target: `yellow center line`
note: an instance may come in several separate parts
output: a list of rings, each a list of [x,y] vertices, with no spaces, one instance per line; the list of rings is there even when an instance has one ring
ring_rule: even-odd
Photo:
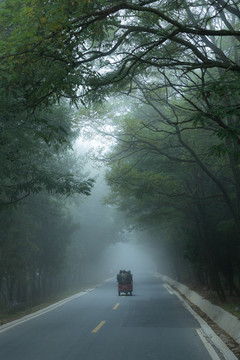
[[[113,308],[113,310],[116,310],[120,304],[121,303],[117,303]]]
[[[97,333],[95,332],[99,331],[99,329],[107,322],[105,321],[101,321],[98,326],[94,329],[93,328],[92,333]]]

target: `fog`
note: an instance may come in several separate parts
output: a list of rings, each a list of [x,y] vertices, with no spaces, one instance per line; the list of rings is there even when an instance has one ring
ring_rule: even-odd
[[[102,162],[92,160],[99,154],[96,141],[93,151],[91,142],[85,142],[79,139],[74,150],[76,154],[76,160],[80,157],[79,170],[75,176],[92,177],[96,180],[90,196],[78,193],[68,197],[50,195],[46,192],[35,194],[26,198],[22,207],[7,209],[2,213],[1,224],[1,235],[2,271],[1,283],[0,304],[4,307],[20,306],[47,300],[51,297],[61,296],[76,293],[83,289],[92,287],[112,277],[116,278],[117,273],[121,270],[131,270],[134,277],[137,273],[153,273],[157,271],[164,273],[173,273],[164,248],[161,244],[167,241],[159,229],[154,232],[143,230],[143,225],[138,227],[137,223],[130,223],[131,218],[126,219],[125,215],[113,206],[104,201],[111,191],[104,179],[105,168]],[[69,164],[75,166],[75,157]],[[105,147],[109,146],[106,142]]]
[[[103,204],[103,198],[108,194],[108,189],[104,181],[104,176],[100,173],[96,180],[92,195],[81,203],[76,216],[76,208],[73,214],[78,221],[80,226],[76,231],[74,235],[74,241],[75,245],[74,250],[75,253],[84,249],[85,256],[85,260],[79,255],[79,260],[82,264],[81,270],[87,277],[92,282],[106,279],[116,275],[120,269],[131,270],[133,274],[141,272],[152,273],[156,271],[156,264],[155,253],[151,246],[151,241],[143,236],[142,231],[127,231],[127,222],[126,224],[123,214],[117,211],[112,207]]]
[[[153,256],[147,247],[143,245],[135,243],[121,243],[121,242],[109,246],[106,252],[103,256],[103,262],[108,265],[110,273],[114,274],[118,273],[120,269],[130,270],[134,273],[144,272],[147,273],[152,273],[156,271],[156,265]]]
[[[96,162],[88,160],[86,167],[89,173],[95,177],[96,181],[91,196],[84,200],[79,210],[79,215],[80,227],[77,233],[79,241],[84,241],[88,243],[89,253],[92,261],[85,263],[86,270],[89,278],[93,279],[96,273],[101,279],[114,276],[122,269],[131,270],[133,274],[141,272],[154,273],[157,268],[156,263],[157,261],[154,250],[151,246],[151,241],[145,236],[144,232],[135,230],[131,231],[127,231],[127,224],[124,218],[124,214],[117,211],[112,207],[103,204],[103,199],[109,194],[109,189],[104,179],[105,167],[99,165],[96,169]],[[93,144],[79,139],[77,145],[77,151],[82,154],[86,154],[93,149]],[[96,144],[94,151],[98,148]]]

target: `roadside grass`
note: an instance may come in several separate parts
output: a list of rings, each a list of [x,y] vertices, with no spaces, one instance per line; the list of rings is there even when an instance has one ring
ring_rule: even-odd
[[[210,301],[212,304],[216,305],[235,316],[240,320],[240,296],[236,296],[229,295],[226,290],[226,296],[227,298],[225,302],[221,302],[218,297],[216,292],[215,292],[204,286],[200,286],[196,283],[192,284],[187,282],[186,286],[200,295],[205,299]]]
[[[222,303],[220,307],[221,307],[225,310],[231,313],[239,319],[240,319],[240,298],[237,298],[233,300],[235,301],[227,301],[224,303]]]

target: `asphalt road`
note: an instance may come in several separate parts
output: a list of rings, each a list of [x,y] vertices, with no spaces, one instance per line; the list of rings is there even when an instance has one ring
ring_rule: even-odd
[[[207,360],[211,359],[196,330],[199,326],[198,322],[184,307],[176,295],[169,293],[160,281],[153,276],[134,276],[133,296],[118,296],[116,280],[111,280],[82,296],[77,297],[55,308],[40,315],[36,313],[30,320],[24,321],[9,328],[0,328],[0,360],[7,360],[131,360]]]

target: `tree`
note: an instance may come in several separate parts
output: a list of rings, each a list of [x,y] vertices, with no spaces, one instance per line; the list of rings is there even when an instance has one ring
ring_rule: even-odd
[[[102,41],[97,43],[98,49],[85,53],[85,58],[81,61],[91,62],[100,69],[98,76],[90,77],[90,81],[86,83],[93,92],[94,100],[98,94],[100,99],[104,93],[121,91],[127,85],[129,94],[135,86],[134,81],[139,74],[144,74],[149,78],[154,79],[157,86],[168,86],[172,87],[183,96],[182,89],[186,90],[186,82],[193,87],[198,89],[197,97],[201,99],[201,105],[195,103],[191,104],[192,111],[195,105],[195,124],[204,122],[208,127],[209,121],[220,139],[231,139],[227,142],[233,142],[230,152],[234,153],[235,158],[239,156],[239,104],[238,100],[239,88],[239,55],[238,50],[239,34],[238,30],[239,18],[239,10],[236,1],[193,2],[185,1],[179,2],[160,1],[134,1],[114,4],[106,9],[99,10],[95,19],[93,13],[91,20],[97,22],[100,16],[106,30]],[[222,153],[228,151],[226,144],[220,144],[215,147],[215,152]],[[135,21],[130,24],[127,19],[132,17]],[[192,100],[190,88],[188,101]],[[162,84],[163,76],[166,81]],[[225,100],[221,102],[223,96]]]
[[[72,198],[73,194],[79,193],[82,197],[89,194],[88,186],[83,185],[82,163],[68,151],[58,154],[51,154],[44,163],[42,158],[41,171],[46,170],[43,175],[39,174],[39,178],[33,183],[31,196],[26,197],[16,206],[3,206],[1,210],[0,233],[0,264],[1,272],[0,279],[1,293],[0,302],[8,306],[15,302],[25,305],[30,302],[34,302],[43,297],[47,297],[59,291],[60,274],[66,262],[66,254],[71,242],[72,235],[78,226],[71,215],[66,197]],[[34,186],[38,186],[37,191],[33,190]],[[31,159],[37,155],[33,153]],[[35,167],[40,166],[36,163]],[[44,182],[41,180],[45,177]]]
[[[239,176],[239,77],[240,71],[238,45],[240,37],[239,26],[239,10],[237,1],[170,1],[148,0],[118,1],[113,2],[84,0],[79,2],[65,0],[59,1],[21,1],[5,0],[0,3],[1,41],[0,76],[1,114],[3,177],[1,189],[3,203],[13,203],[33,192],[46,191],[69,195],[74,191],[88,194],[92,184],[92,179],[79,182],[72,173],[60,173],[55,153],[62,157],[61,149],[71,142],[70,130],[62,118],[59,123],[49,115],[55,105],[65,98],[71,103],[101,100],[109,94],[118,94],[124,91],[138,97],[142,91],[141,102],[151,107],[152,120],[133,116],[124,121],[117,137],[122,144],[112,156],[120,161],[122,175],[115,169],[120,181],[118,190],[124,200],[128,200],[122,191],[125,179],[130,181],[131,186],[126,193],[136,200],[133,206],[144,218],[149,209],[143,202],[141,196],[151,204],[149,214],[164,216],[164,210],[159,211],[158,201],[165,203],[165,211],[188,215],[183,199],[188,200],[194,210],[195,222],[193,226],[205,247],[212,245],[214,231],[223,220],[222,216],[233,218],[239,230],[240,197]],[[211,222],[212,227],[208,231],[209,198],[220,198],[221,214]],[[215,283],[221,266],[211,266],[212,279]],[[166,159],[179,165],[170,170]],[[168,189],[168,202],[165,196],[165,182]],[[165,170],[159,171],[158,160]],[[225,201],[228,211],[221,210]],[[36,145],[32,140],[31,133],[35,136]],[[197,169],[197,177],[190,176]],[[209,147],[214,157],[209,158]],[[201,226],[196,226],[197,219],[201,221]],[[191,182],[184,181],[189,175]],[[178,199],[177,208],[173,198]],[[38,152],[42,163],[38,163]],[[141,86],[143,79],[146,87]],[[180,172],[183,167],[185,176]],[[27,135],[22,129],[28,129]]]
[[[118,141],[114,151],[110,155],[110,162],[111,170],[107,178],[113,190],[113,197],[109,201],[115,201],[121,209],[127,212],[129,217],[140,220],[140,223],[153,224],[155,218],[158,223],[173,220],[172,226],[181,228],[180,233],[184,234],[187,228],[195,230],[195,237],[191,239],[202,254],[201,261],[211,281],[212,286],[218,293],[223,301],[225,297],[219,275],[222,271],[226,277],[227,268],[223,269],[223,261],[220,257],[216,243],[217,234],[216,229],[224,219],[230,219],[235,216],[231,211],[236,201],[229,200],[236,196],[230,184],[233,178],[230,165],[227,159],[210,158],[208,149],[218,142],[218,137],[208,136],[213,133],[211,128],[190,126],[186,110],[186,106],[181,99],[176,99],[169,89],[167,98],[161,88],[153,91],[150,85],[143,89],[143,98],[142,103],[140,95],[136,95],[139,99],[139,111],[130,122],[128,114],[114,135]],[[236,225],[233,229],[235,240],[237,235]],[[230,262],[232,267],[232,260],[238,267],[238,261],[232,259]],[[221,210],[217,217],[215,207]],[[230,206],[226,212],[225,201]],[[237,250],[234,244],[233,249]]]
[[[70,160],[70,151],[71,143],[76,137],[78,133],[74,129],[74,125],[69,113],[64,106],[53,107],[47,111],[39,113],[37,117],[41,117],[41,122],[35,121],[35,116],[33,115],[31,120],[20,117],[10,118],[8,122],[2,122],[1,131],[1,178],[0,191],[1,199],[0,206],[4,206],[15,203],[24,198],[32,193],[36,193],[45,190],[68,196],[73,193],[79,193],[90,194],[90,190],[93,184],[93,179],[88,179],[84,180],[82,175],[76,167],[74,173],[71,169],[67,169],[64,163],[68,157]]]
[[[85,0],[80,2],[70,2],[66,0],[49,2],[31,1],[26,3],[7,0],[1,3],[2,13],[2,28],[3,40],[1,44],[1,59],[2,69],[9,68],[9,57],[12,64],[9,71],[16,76],[9,77],[7,72],[4,76],[8,90],[12,93],[15,80],[24,89],[24,81],[29,81],[31,85],[26,98],[28,106],[46,102],[66,95],[73,100],[80,85],[84,91],[113,83],[115,87],[119,81],[125,78],[130,79],[137,73],[154,69],[178,69],[183,72],[196,69],[209,69],[214,68],[226,70],[231,73],[239,74],[240,68],[237,59],[234,58],[240,34],[238,30],[239,11],[237,1],[206,1],[190,2],[160,1],[156,0],[116,1],[110,3],[106,1],[93,2]],[[225,53],[221,48],[221,41],[227,38],[234,39]],[[25,75],[33,72],[36,65],[40,65],[35,77],[29,79]],[[20,66],[24,67],[24,73],[16,78]],[[19,29],[21,29],[21,41],[19,41]],[[128,18],[135,19],[130,24]]]

